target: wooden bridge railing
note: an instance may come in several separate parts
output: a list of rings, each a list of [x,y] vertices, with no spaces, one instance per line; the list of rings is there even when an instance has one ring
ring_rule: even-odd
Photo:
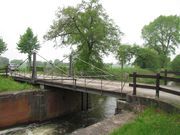
[[[142,88],[151,89],[155,89],[156,91],[156,96],[159,97],[159,91],[161,91],[172,94],[180,96],[180,91],[176,91],[168,88],[161,87],[160,84],[160,80],[163,80],[176,82],[180,83],[180,78],[176,78],[164,76],[161,76],[160,73],[158,73],[155,75],[145,75],[137,74],[135,71],[133,74],[129,74],[131,75],[129,76],[133,78],[133,83],[130,83],[129,86],[132,87],[133,87],[133,95],[136,95],[136,88]],[[138,84],[137,83],[137,78],[145,78],[156,79],[156,84],[154,85]]]
[[[164,77],[168,77],[168,74],[180,75],[180,72],[171,71],[163,70],[165,71],[161,71],[160,73],[164,73]],[[167,81],[169,80],[164,79],[164,85],[167,85]]]

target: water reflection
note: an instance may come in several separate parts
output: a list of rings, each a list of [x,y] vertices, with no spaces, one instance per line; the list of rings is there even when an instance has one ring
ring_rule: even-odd
[[[107,97],[89,94],[91,102],[90,103],[91,109],[90,109],[87,111],[77,113],[72,115],[68,115],[62,118],[58,118],[50,121],[39,124],[31,124],[27,126],[10,129],[2,131],[0,131],[0,134],[11,135],[67,135],[73,131],[77,129],[86,127],[102,120],[109,117],[114,115],[115,113],[116,103],[116,99],[112,97]]]

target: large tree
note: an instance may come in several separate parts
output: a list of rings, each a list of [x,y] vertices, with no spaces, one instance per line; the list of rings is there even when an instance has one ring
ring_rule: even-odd
[[[26,31],[23,35],[20,36],[20,39],[18,43],[17,44],[18,47],[16,48],[22,53],[28,54],[29,66],[30,68],[31,66],[31,59],[33,51],[39,50],[40,48],[39,42],[38,41],[37,36],[34,36],[34,35],[31,28],[28,27]]]
[[[7,45],[6,44],[0,36],[0,55],[7,50]]]
[[[162,67],[164,67],[163,63],[166,63],[166,61],[168,57],[171,53],[175,53],[176,46],[177,47],[178,47],[180,43],[180,16],[176,16],[160,16],[154,20],[155,21],[149,23],[149,24],[144,26],[142,30],[142,36],[145,41],[145,45],[156,50],[161,56],[162,57],[161,59],[163,60]]]
[[[92,63],[99,67],[102,66],[102,55],[108,53],[108,51],[113,51],[118,45],[120,41],[120,37],[122,33],[121,33],[119,29],[108,16],[101,5],[98,0],[89,0],[88,2],[86,1],[82,1],[82,3],[74,7],[70,6],[65,8],[59,9],[56,15],[56,19],[51,26],[49,32],[43,37],[47,40],[51,40],[60,41],[57,45],[64,46],[62,45],[69,46],[77,46],[74,48],[76,48],[75,52],[78,57],[87,62],[92,64]],[[85,66],[83,62],[77,60],[76,63],[78,63],[79,67],[85,69],[89,68],[89,65]]]

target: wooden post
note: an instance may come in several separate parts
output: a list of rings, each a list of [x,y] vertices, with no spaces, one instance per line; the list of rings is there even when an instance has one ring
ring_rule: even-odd
[[[103,88],[102,84],[103,85],[102,79],[103,79],[101,74],[101,89],[102,91],[102,86]]]
[[[89,95],[90,94],[86,93],[86,110],[90,109],[89,108]]]
[[[86,76],[84,81],[85,85],[85,89],[86,87]]]
[[[74,88],[76,88],[76,82],[77,80],[73,78]]]
[[[160,85],[160,73],[157,73],[156,78],[156,97],[160,98],[159,97],[159,93]]]
[[[69,59],[69,77],[72,77],[73,73],[73,69],[72,58],[72,54],[70,54]]]
[[[36,65],[36,54],[37,53],[33,52],[33,61],[32,74],[32,82],[34,83],[35,82],[37,78]]]
[[[89,107],[89,95],[90,94],[81,92],[81,110],[83,111],[87,111]]]
[[[165,69],[164,74],[165,79],[164,80],[164,85],[167,85],[167,69]]]
[[[8,76],[8,71],[9,67],[8,66],[5,68],[5,72],[7,78]]]
[[[133,72],[133,95],[136,95],[136,72]]]

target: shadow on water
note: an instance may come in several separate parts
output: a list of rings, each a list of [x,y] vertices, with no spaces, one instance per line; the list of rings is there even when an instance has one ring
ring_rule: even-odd
[[[112,116],[115,114],[116,102],[116,98],[111,97],[107,97],[95,95],[90,94],[90,98],[91,102],[90,103],[91,109],[87,110],[89,111],[84,111],[77,113],[69,115],[46,122],[39,124],[35,123],[27,126],[14,128],[2,131],[0,131],[0,134],[11,135],[67,135],[73,131],[80,128],[83,128],[98,122],[104,119]]]

